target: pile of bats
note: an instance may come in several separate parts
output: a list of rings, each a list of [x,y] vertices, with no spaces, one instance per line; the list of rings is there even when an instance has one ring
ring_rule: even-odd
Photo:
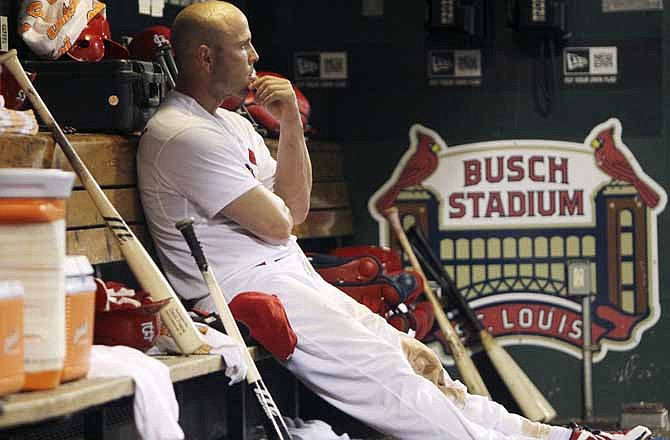
[[[435,254],[418,226],[414,225],[405,231],[401,225],[397,207],[391,207],[384,213],[398,239],[414,270],[421,274],[424,279],[424,293],[433,306],[437,323],[448,346],[459,373],[470,393],[490,397],[490,394],[477,368],[467,352],[459,336],[446,315],[440,300],[428,284],[426,274],[440,286],[442,294],[450,305],[455,307],[464,318],[466,323],[477,332],[482,346],[487,355],[524,416],[533,421],[547,422],[556,416],[555,410],[511,356],[504,350],[484,327],[465,299],[459,292]]]

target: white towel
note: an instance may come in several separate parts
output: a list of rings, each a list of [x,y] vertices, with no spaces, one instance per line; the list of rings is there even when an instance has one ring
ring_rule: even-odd
[[[204,324],[196,323],[197,328],[206,327],[206,332],[203,333],[203,339],[211,348],[210,353],[222,356],[226,366],[225,375],[230,378],[229,386],[235,384],[245,379],[247,374],[247,366],[244,359],[246,347],[228,335],[220,332]]]
[[[105,378],[127,376],[132,377],[135,383],[134,416],[138,432],[143,440],[184,440],[184,434],[178,423],[179,409],[170,377],[168,367],[161,362],[146,355],[140,351],[126,346],[110,346],[94,345],[91,352],[89,372],[87,378]]]
[[[357,439],[352,439],[345,433],[339,436],[333,431],[331,426],[324,421],[315,419],[306,421],[306,422],[299,418],[291,419],[287,417],[283,417],[286,423],[293,440],[355,440]]]
[[[210,354],[217,354],[222,357],[226,367],[224,372],[226,376],[230,378],[229,386],[235,384],[245,379],[247,372],[247,366],[244,360],[244,352],[247,348],[233,338],[210,327],[205,324],[199,323],[194,323],[201,333],[204,342],[211,347]],[[155,345],[146,353],[151,355],[180,353],[178,346],[172,337],[167,335],[161,335],[156,338]]]
[[[27,134],[32,135],[37,134],[39,127],[35,116],[33,110],[19,111],[5,108],[5,98],[0,94],[0,134],[5,133]]]

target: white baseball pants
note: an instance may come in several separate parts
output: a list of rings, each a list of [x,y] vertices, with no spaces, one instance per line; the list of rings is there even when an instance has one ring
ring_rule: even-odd
[[[431,382],[415,373],[405,357],[400,344],[401,339],[406,336],[388,324],[385,320],[322,279],[314,270],[298,246],[291,253],[278,261],[272,261],[235,275],[220,284],[229,302],[238,292],[257,291],[276,295],[281,299],[298,340],[296,349],[292,356],[284,365],[308,387],[331,404],[379,431],[402,440],[533,440],[548,438],[550,426],[528,421],[520,416],[508,413],[502,406],[483,397],[467,394],[463,402],[447,397]],[[207,298],[198,304],[198,308],[215,311],[213,304]],[[446,375],[447,384],[460,385]]]

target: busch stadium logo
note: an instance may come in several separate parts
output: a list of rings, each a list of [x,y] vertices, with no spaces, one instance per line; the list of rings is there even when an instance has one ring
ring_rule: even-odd
[[[398,207],[404,227],[418,223],[427,234],[433,248],[456,285],[488,329],[504,345],[535,345],[553,348],[580,358],[583,333],[581,297],[571,296],[568,290],[569,266],[575,259],[586,263],[588,284],[586,288],[594,298],[592,308],[592,341],[596,346],[594,361],[601,361],[609,350],[625,351],[636,347],[645,331],[657,322],[661,314],[659,302],[657,246],[657,216],[664,210],[667,200],[666,192],[646,175],[622,139],[622,126],[616,118],[594,127],[583,143],[541,140],[517,140],[486,142],[448,147],[436,132],[417,124],[410,128],[410,146],[389,179],[369,200],[369,210],[379,224],[380,244],[401,249],[382,213],[391,206]],[[455,316],[456,328],[463,327]],[[470,349],[479,350],[475,341]]]

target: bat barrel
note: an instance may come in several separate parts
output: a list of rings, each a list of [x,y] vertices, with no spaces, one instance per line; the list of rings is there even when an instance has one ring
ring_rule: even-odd
[[[435,317],[451,351],[451,353],[459,372],[469,391],[474,394],[485,396],[490,398],[490,394],[473,361],[469,356],[458,335],[449,321],[437,297],[428,284],[426,277],[409,243],[405,232],[400,223],[398,211],[396,207],[391,207],[384,212],[397,236],[403,249],[410,260],[412,266],[420,275],[424,281],[424,292],[431,304],[435,313]]]

